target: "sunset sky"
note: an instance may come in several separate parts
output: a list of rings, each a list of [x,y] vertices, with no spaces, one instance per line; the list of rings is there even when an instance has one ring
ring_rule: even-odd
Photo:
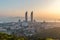
[[[0,17],[5,17],[14,16],[18,16],[22,17],[20,16],[24,17],[24,14],[27,10],[29,14],[27,15],[29,15],[32,10],[34,13],[34,17],[36,17],[38,19],[60,19],[60,0],[0,0]]]

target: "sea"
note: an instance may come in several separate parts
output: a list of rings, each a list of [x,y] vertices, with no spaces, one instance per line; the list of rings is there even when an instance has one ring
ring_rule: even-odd
[[[26,19],[23,17],[0,17],[0,23],[11,22],[18,22],[19,19],[22,21]],[[35,21],[40,22],[46,21],[47,22],[60,22],[60,21],[52,20],[47,20],[35,19]],[[28,18],[28,21],[30,21],[30,18]]]
[[[24,17],[0,17],[0,23],[12,22],[18,22],[19,18],[21,21],[24,20]]]

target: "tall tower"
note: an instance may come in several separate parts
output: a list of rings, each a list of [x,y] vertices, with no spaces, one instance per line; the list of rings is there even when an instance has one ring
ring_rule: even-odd
[[[33,10],[31,13],[31,22],[33,22]]]
[[[26,10],[25,16],[25,20],[27,23],[28,18],[28,14],[27,16],[28,12]]]

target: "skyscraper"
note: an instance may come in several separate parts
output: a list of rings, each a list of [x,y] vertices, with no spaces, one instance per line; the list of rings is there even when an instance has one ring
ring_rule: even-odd
[[[31,13],[31,22],[33,22],[33,10]]]
[[[29,13],[26,11],[25,16],[25,20],[27,23],[28,18],[27,14]]]

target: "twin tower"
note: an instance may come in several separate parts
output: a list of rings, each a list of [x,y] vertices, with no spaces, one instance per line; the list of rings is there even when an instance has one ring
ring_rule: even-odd
[[[27,23],[28,19],[28,12],[26,10],[25,16],[25,20]],[[33,21],[33,11],[32,11],[30,16],[31,20],[32,23]]]

